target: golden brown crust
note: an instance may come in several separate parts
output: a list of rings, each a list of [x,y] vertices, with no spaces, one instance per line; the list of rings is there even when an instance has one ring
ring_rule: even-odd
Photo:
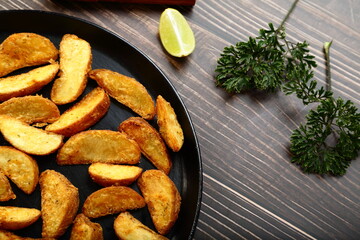
[[[32,94],[38,91],[47,84],[52,81],[58,72],[59,66],[56,62],[52,64],[48,65],[34,69],[26,73],[21,74],[7,77],[5,78],[0,78],[0,101],[5,101],[13,97],[18,97],[27,95]]]
[[[8,231],[2,230],[0,228],[0,239],[3,240],[56,240],[52,238],[33,238],[23,237],[16,235],[13,233]]]
[[[37,209],[31,208],[16,207],[10,206],[0,206],[0,229],[14,230],[18,230],[29,226],[33,223],[38,220],[41,215],[41,211]]]
[[[82,211],[87,217],[92,218],[96,218],[107,215],[112,214],[118,213],[123,211],[141,208],[145,207],[145,202],[142,196],[134,190],[128,187],[122,186],[109,186],[101,189],[91,194],[85,201],[83,206]]]
[[[110,101],[109,97],[104,90],[99,87],[94,89],[84,97],[84,98],[62,114],[59,119],[45,128],[48,131],[63,135],[69,137],[73,135],[90,127],[99,121],[107,112],[110,106]]]
[[[151,126],[148,122],[143,119],[139,117],[130,117],[130,118],[122,122],[119,127],[119,131],[123,131],[131,138],[135,140],[139,145],[142,152],[151,162],[154,166],[163,171],[167,174],[169,174],[172,164],[168,151],[165,144],[157,130]]]
[[[63,136],[30,126],[23,122],[14,118],[10,117],[6,115],[0,115],[0,130],[4,137],[11,145],[20,150],[26,153],[36,155],[47,155],[54,152],[63,145]]]
[[[0,104],[0,115],[7,115],[18,119],[28,124],[37,123],[51,123],[57,120],[60,116],[60,112],[57,106],[50,100],[41,96],[37,95],[35,96],[14,97]]]
[[[65,34],[62,39],[60,43],[60,77],[57,79],[55,81],[51,91],[51,98],[57,105],[61,105],[73,102],[81,95],[85,88],[87,83],[88,73],[91,69],[92,58],[91,47],[89,43],[73,34]]]
[[[170,103],[165,100],[160,94],[156,100],[157,123],[159,127],[160,134],[169,148],[173,150],[174,152],[178,152],[181,148],[184,142],[184,138],[183,131],[179,123],[175,112]]]
[[[87,164],[97,162],[116,164],[136,164],[139,162],[141,155],[140,149],[136,142],[131,139],[125,134],[117,131],[105,130],[87,130],[79,133],[69,138],[68,140],[58,152],[57,157],[57,163],[61,165],[74,164]]]
[[[131,184],[139,177],[142,172],[142,168],[135,166],[122,165],[118,165],[102,163],[94,163],[89,166],[88,172],[92,180],[100,185],[105,187],[113,185],[118,186],[127,186]]]
[[[39,65],[55,61],[58,56],[58,51],[52,42],[47,38],[43,36],[37,34],[31,33],[16,33],[11,35],[2,42],[0,46],[0,77],[18,69],[25,67]]]
[[[149,228],[143,224],[138,220],[132,216],[129,212],[124,212],[119,214],[119,216],[115,219],[114,224],[114,229],[116,234],[119,239],[126,240],[137,240],[141,239],[154,240],[164,240],[169,239],[157,233]]]
[[[12,182],[16,184],[23,191],[28,194],[32,193],[35,189],[38,183],[39,176],[39,172],[38,165],[35,159],[31,157],[23,152],[16,149],[12,147],[6,146],[0,146],[0,168],[6,176],[10,178]]]
[[[171,179],[165,174],[161,171],[157,170],[147,170],[142,174],[138,180],[138,185],[148,207],[151,217],[156,229],[159,233],[164,235],[168,233],[177,220],[180,209],[181,202],[181,198],[179,193],[175,185]]]
[[[155,114],[155,105],[153,100],[143,85],[135,79],[110,70],[104,69],[96,69],[89,72],[89,77],[95,80],[110,96],[114,98],[118,101],[131,109],[145,119],[149,120],[154,118]]]
[[[73,225],[71,233],[70,240],[103,240],[103,231],[101,225],[97,223],[91,222],[84,214],[80,213],[76,217],[73,223]]]
[[[41,207],[43,223],[42,236],[45,237],[57,238],[64,234],[64,233],[76,216],[79,206],[79,193],[77,188],[63,175],[53,170],[46,170],[41,173],[39,182],[41,193]]]
[[[2,201],[6,201],[17,198],[16,197],[16,196],[13,192],[9,181],[8,179],[1,170],[1,167],[0,169],[0,202]]]

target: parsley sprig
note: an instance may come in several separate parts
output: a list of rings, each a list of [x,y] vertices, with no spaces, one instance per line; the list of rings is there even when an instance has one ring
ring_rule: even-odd
[[[317,107],[311,110],[306,117],[307,122],[300,125],[298,129],[294,130],[290,138],[291,143],[290,148],[293,156],[291,161],[299,165],[306,173],[344,175],[352,159],[356,158],[360,149],[360,115],[353,102],[344,100],[340,97],[335,99],[330,87],[326,88],[317,86],[317,81],[313,79],[314,75],[313,70],[317,65],[308,48],[309,44],[305,41],[296,43],[287,40],[283,25],[284,21],[276,30],[271,22],[268,29],[260,29],[258,38],[249,37],[248,42],[239,42],[232,46],[226,47],[218,60],[218,64],[215,70],[216,74],[216,85],[224,88],[227,92],[238,93],[253,89],[272,91],[280,89],[287,95],[294,94],[306,105],[316,103]],[[329,53],[330,43],[326,43],[325,50],[328,86],[330,86]]]

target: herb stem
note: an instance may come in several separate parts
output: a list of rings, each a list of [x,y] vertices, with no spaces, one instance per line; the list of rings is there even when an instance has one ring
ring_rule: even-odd
[[[283,26],[288,19],[295,8],[299,0],[295,0],[291,6],[291,7],[288,12],[286,16],[285,16],[278,29],[282,29],[283,27]]]
[[[327,91],[331,91],[331,77],[330,60],[330,49],[332,42],[332,41],[328,42],[325,42],[324,45],[325,62],[325,66],[326,82],[326,89]]]

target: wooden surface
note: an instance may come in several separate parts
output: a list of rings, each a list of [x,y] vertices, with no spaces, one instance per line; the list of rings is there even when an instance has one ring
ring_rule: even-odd
[[[256,35],[259,28],[266,28],[268,21],[278,26],[293,1],[287,0],[262,1],[258,0],[198,0],[193,7],[173,6],[180,10],[188,20],[195,33],[197,46],[193,54],[183,59],[176,59],[166,54],[160,44],[157,33],[158,21],[161,13],[168,5],[147,5],[108,3],[91,3],[60,0],[12,0],[0,2],[0,10],[21,9],[32,9],[59,12],[85,19],[107,28],[126,39],[142,51],[158,65],[175,86],[188,109],[196,130],[202,156],[204,175],[202,205],[194,239],[360,239],[360,159],[353,161],[344,177],[335,177],[303,174],[296,165],[290,163],[289,148],[289,137],[308,111],[295,96],[285,96],[281,93],[272,94],[256,93],[229,95],[215,86],[214,80],[216,61],[224,47]],[[322,42],[333,40],[331,54],[333,89],[336,95],[353,101],[360,107],[360,3],[356,0],[301,0],[286,25],[288,37],[296,41],[307,40],[319,66],[315,73],[320,83],[324,85],[324,69],[322,49]]]

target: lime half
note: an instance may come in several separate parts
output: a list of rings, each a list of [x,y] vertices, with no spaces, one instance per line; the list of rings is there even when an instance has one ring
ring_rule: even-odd
[[[159,31],[160,39],[166,51],[173,56],[178,57],[182,57],[187,56],[193,52],[195,47],[195,38],[193,32],[188,23],[184,17],[180,12],[175,9],[167,8],[161,15],[159,25]]]

